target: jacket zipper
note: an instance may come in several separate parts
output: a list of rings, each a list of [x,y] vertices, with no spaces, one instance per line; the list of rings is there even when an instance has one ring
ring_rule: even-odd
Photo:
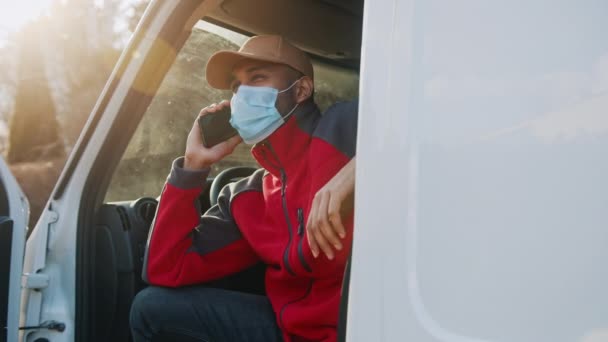
[[[298,226],[297,233],[300,238],[297,248],[297,252],[299,260],[305,270],[311,274],[312,270],[310,266],[305,259],[303,252],[303,248],[304,236],[303,238],[305,228],[304,225],[304,214],[302,208],[298,208],[297,213],[298,222]]]
[[[285,267],[289,274],[295,277],[295,273],[291,267],[289,261],[289,254],[290,248],[293,238],[293,231],[291,222],[289,218],[289,214],[287,206],[286,193],[287,175],[281,164],[279,159],[272,147],[267,141],[261,144],[269,149],[268,150],[272,153],[278,164],[275,167],[279,168],[281,176],[281,193],[283,212],[288,226],[289,240],[284,252],[283,257]],[[284,329],[283,314],[287,307],[292,304],[300,301],[306,298],[311,292],[314,280],[310,279],[307,289],[304,295],[297,299],[286,303],[281,309],[279,316],[279,323]],[[298,235],[302,237],[304,230],[304,217],[302,208],[298,208]],[[299,244],[298,255],[302,264],[307,271],[311,272],[310,266],[306,262],[303,256],[302,249],[302,238]]]
[[[283,254],[283,260],[287,271],[290,275],[295,276],[295,273],[292,268],[289,262],[289,254],[290,248],[293,238],[293,230],[291,222],[289,218],[289,214],[287,206],[286,192],[287,178],[286,172],[282,166],[278,157],[270,144],[264,141],[263,146],[267,147],[277,161],[281,176],[281,195],[282,205],[283,211],[288,228],[289,238],[288,242]]]
[[[313,279],[310,279],[307,289],[304,295],[295,300],[289,302],[283,305],[280,312],[279,317],[280,324],[283,329],[284,329],[285,325],[284,327],[283,316],[285,311],[288,306],[297,302],[304,300],[310,293],[311,292],[314,281]]]

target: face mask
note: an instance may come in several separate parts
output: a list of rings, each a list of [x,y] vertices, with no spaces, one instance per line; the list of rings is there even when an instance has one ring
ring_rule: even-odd
[[[300,79],[298,79],[287,88],[280,91],[271,87],[261,87],[241,85],[231,99],[231,116],[230,123],[238,132],[246,144],[255,144],[267,138],[286,121],[296,108],[298,104],[284,117],[279,113],[275,106],[278,94],[285,92],[292,88]]]

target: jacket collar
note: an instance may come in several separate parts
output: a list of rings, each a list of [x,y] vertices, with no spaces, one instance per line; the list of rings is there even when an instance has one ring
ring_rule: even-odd
[[[320,117],[320,112],[316,104],[312,101],[308,101],[299,105],[289,119],[266,139],[252,147],[252,154],[260,165],[274,175],[278,177],[282,176],[281,171],[288,173],[293,165],[297,165],[296,161],[302,159],[310,143],[312,136],[312,132]]]

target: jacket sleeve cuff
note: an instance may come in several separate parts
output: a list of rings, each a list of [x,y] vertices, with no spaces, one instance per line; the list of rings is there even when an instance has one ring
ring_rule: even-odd
[[[210,168],[207,168],[199,170],[192,170],[183,168],[184,160],[184,156],[178,158],[173,162],[171,172],[168,178],[167,182],[172,185],[178,188],[182,189],[186,189],[199,188],[205,185],[206,179],[210,171]]]

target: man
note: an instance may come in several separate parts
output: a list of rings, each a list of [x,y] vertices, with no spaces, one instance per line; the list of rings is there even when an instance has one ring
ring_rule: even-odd
[[[161,340],[222,341],[335,341],[342,278],[352,239],[352,212],[340,215],[340,209],[352,209],[357,103],[353,102],[334,105],[322,115],[313,100],[314,82],[313,68],[306,54],[278,36],[258,36],[248,40],[238,52],[220,51],[210,58],[206,71],[208,83],[218,89],[231,89],[234,93],[230,103],[225,101],[202,110],[200,115],[209,115],[226,106],[231,106],[231,123],[240,134],[209,149],[203,146],[196,120],[188,137],[185,156],[176,160],[162,194],[157,215],[150,234],[143,274],[145,280],[153,286],[142,291],[135,299],[131,313],[131,327],[135,341]],[[225,187],[218,198],[218,204],[201,216],[195,204],[211,165],[231,153],[240,140],[253,145],[252,154],[263,168],[247,178]],[[244,270],[260,261],[266,264],[265,285],[268,297],[203,287],[182,287],[211,281]]]

